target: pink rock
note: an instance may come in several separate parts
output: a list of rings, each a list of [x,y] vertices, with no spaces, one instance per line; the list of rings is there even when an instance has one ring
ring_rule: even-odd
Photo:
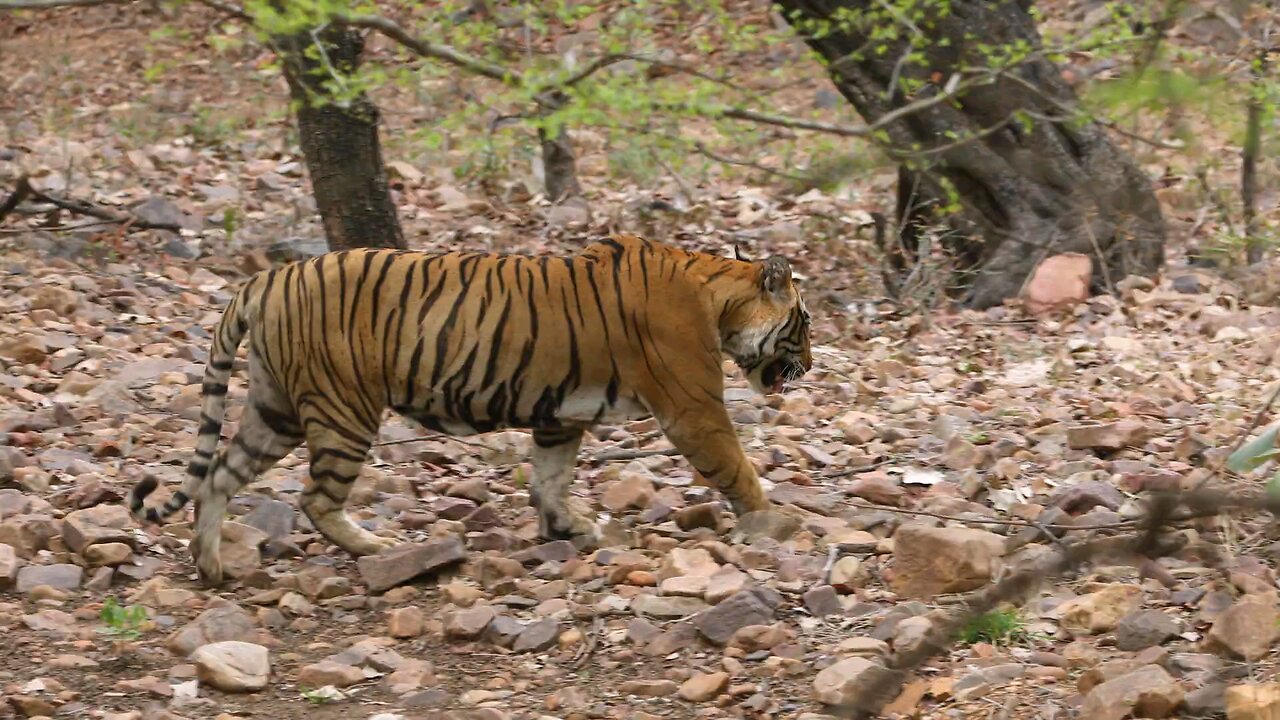
[[[1024,295],[1027,310],[1036,314],[1071,306],[1087,299],[1089,295],[1089,283],[1092,272],[1093,261],[1089,256],[1078,253],[1065,253],[1047,258],[1039,264],[1025,290]]]

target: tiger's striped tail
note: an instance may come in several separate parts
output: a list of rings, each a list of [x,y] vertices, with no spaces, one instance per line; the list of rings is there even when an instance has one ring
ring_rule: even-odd
[[[225,415],[226,395],[236,353],[249,327],[249,311],[256,305],[254,292],[260,276],[247,283],[232,299],[216,326],[202,385],[202,406],[194,456],[188,466],[187,475],[181,487],[162,506],[149,508],[144,506],[145,498],[157,489],[160,481],[152,474],[145,475],[132,489],[129,499],[129,511],[140,522],[156,524],[182,510],[192,498],[211,471]]]

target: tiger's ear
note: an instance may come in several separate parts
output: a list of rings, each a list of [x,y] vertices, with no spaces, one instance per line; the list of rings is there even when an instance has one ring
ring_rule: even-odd
[[[761,267],[759,281],[762,292],[773,295],[779,298],[786,298],[793,282],[789,263],[784,257],[774,256],[758,263]]]

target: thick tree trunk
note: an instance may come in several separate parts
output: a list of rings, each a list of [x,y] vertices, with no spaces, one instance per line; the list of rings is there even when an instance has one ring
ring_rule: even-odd
[[[911,262],[919,232],[930,223],[946,223],[949,231],[940,239],[957,264],[959,297],[971,307],[988,307],[1017,295],[1038,261],[1053,253],[1080,252],[1095,258],[1095,288],[1106,289],[1105,279],[1117,280],[1129,274],[1153,275],[1163,262],[1164,222],[1148,178],[1126,154],[1113,145],[1100,126],[1066,117],[1078,101],[1053,64],[1037,56],[1010,71],[1017,79],[1003,78],[959,92],[956,99],[910,114],[885,126],[889,146],[910,164],[900,172],[898,220],[902,233],[901,256],[888,259],[904,268]],[[873,24],[839,20],[876,12],[882,30],[885,3],[861,0],[774,0],[816,53],[825,59],[836,87],[869,123],[910,102],[939,93],[957,69],[988,66],[987,52],[1020,43],[1039,49],[1041,40],[1023,0],[955,0],[934,5],[913,23],[927,36],[922,62],[906,61],[906,41],[872,38]],[[912,97],[903,97],[901,79],[922,85]],[[938,211],[958,199],[959,213]],[[977,136],[966,143],[956,139]]]
[[[311,33],[276,39],[295,107],[301,144],[330,250],[360,247],[406,247],[388,184],[379,144],[377,107],[362,93],[345,106],[321,100],[329,94],[324,83],[335,71],[345,75],[357,69],[363,49],[363,38],[353,30],[331,27],[318,35],[320,54]]]

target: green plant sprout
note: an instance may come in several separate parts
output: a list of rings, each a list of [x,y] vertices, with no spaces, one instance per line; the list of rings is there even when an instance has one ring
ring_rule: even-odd
[[[120,605],[113,596],[108,596],[104,602],[100,617],[105,627],[97,629],[99,633],[116,639],[120,641],[131,641],[140,637],[148,618],[145,607],[133,605],[126,608]]]
[[[993,610],[973,618],[957,633],[957,641],[970,645],[979,642],[987,642],[993,645],[1007,644],[1012,641],[1026,637],[1025,622],[1016,609]]]

